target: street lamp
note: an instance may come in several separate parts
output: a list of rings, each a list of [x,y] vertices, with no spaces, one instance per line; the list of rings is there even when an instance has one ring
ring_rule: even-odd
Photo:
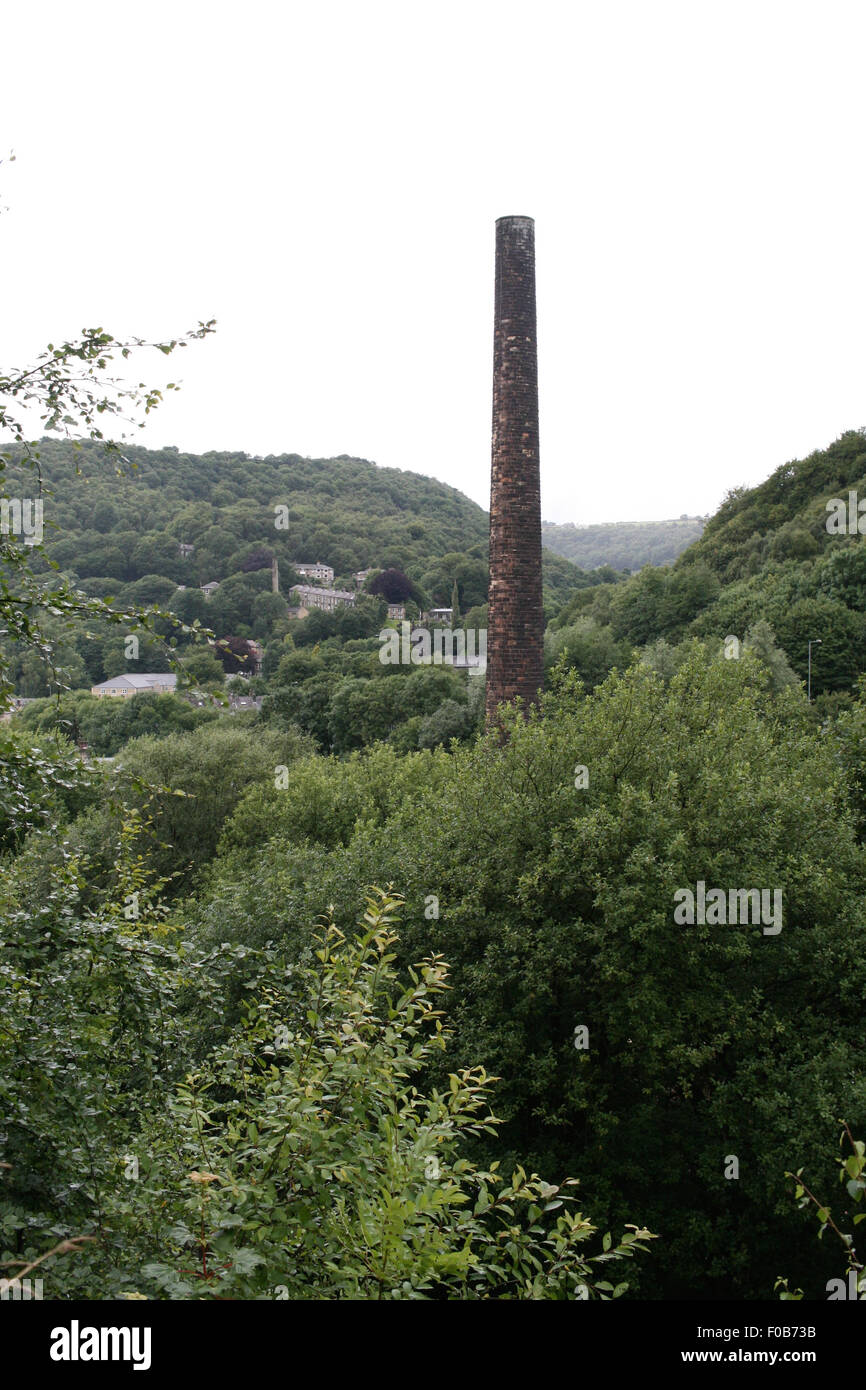
[[[811,646],[822,644],[822,639],[814,639],[808,642],[808,670],[807,693],[808,702],[811,702]]]

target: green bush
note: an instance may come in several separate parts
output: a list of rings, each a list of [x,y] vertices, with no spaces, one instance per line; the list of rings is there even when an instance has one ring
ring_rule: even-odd
[[[509,1181],[466,1157],[467,1140],[495,1132],[496,1119],[488,1108],[491,1080],[481,1067],[452,1071],[443,1091],[421,1089],[426,1064],[448,1041],[438,1005],[447,987],[447,967],[435,954],[410,971],[404,985],[394,969],[398,899],[374,889],[359,932],[347,937],[330,920],[316,939],[313,957],[292,969],[273,959],[241,1025],[202,1070],[188,1076],[139,1136],[140,1180],[109,1198],[110,1219],[121,1233],[135,1293],[179,1299],[221,1298],[362,1299],[554,1299],[620,1296],[629,1283],[609,1281],[607,1264],[646,1251],[650,1232],[629,1226],[614,1245],[609,1233],[593,1255],[583,1248],[597,1229],[575,1207],[572,1180],[552,1185],[518,1168]]]
[[[866,1110],[860,1055],[866,970],[863,946],[864,856],[858,843],[845,758],[859,768],[862,711],[847,719],[847,743],[818,730],[798,689],[775,694],[765,664],[746,649],[737,662],[693,648],[666,683],[642,664],[602,684],[588,698],[569,675],[531,719],[516,722],[505,747],[488,738],[436,758],[437,780],[406,786],[397,809],[360,819],[345,844],[324,846],[273,839],[218,860],[193,912],[201,943],[281,941],[292,954],[303,948],[318,901],[332,902],[340,929],[348,930],[357,894],[369,879],[394,883],[408,900],[401,958],[409,962],[435,947],[451,963],[455,1061],[481,1065],[502,1078],[498,1102],[505,1152],[542,1170],[577,1171],[608,1225],[636,1210],[665,1237],[649,1292],[658,1297],[766,1297],[783,1259],[794,1272],[804,1268],[800,1237],[777,1181],[793,1142],[806,1160],[821,1161],[817,1137],[833,1114]],[[674,893],[700,880],[725,887],[781,889],[785,927],[770,937],[759,926],[682,928],[673,921]],[[724,1155],[739,1155],[739,1181],[724,1179]],[[589,1027],[589,1049],[575,1051],[574,1028]],[[576,766],[588,768],[589,787],[575,788]]]

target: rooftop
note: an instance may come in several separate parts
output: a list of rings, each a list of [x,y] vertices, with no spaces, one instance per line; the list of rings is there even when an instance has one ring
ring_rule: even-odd
[[[177,675],[173,673],[143,673],[139,674],[123,673],[90,687],[94,690],[115,688],[122,683],[137,689],[149,689],[156,685],[175,687],[177,682]]]

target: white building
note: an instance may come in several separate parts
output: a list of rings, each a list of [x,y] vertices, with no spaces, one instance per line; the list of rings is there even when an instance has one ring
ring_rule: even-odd
[[[90,693],[97,697],[116,697],[127,698],[141,691],[152,691],[156,693],[170,693],[175,691],[177,680],[176,673],[154,673],[128,674],[118,675],[92,687]]]
[[[296,572],[305,577],[323,580],[329,584],[333,583],[335,571],[332,567],[318,563],[293,563],[292,567]]]
[[[200,586],[202,591],[205,595],[206,599],[209,599],[219,586],[219,581],[211,581]]]

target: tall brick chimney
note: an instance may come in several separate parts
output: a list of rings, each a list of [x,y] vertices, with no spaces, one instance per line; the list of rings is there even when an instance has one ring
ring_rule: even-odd
[[[526,704],[533,703],[543,683],[543,623],[535,278],[534,221],[528,217],[514,216],[497,219],[494,330],[494,361],[486,711],[487,725],[494,723],[498,704],[521,695]]]

